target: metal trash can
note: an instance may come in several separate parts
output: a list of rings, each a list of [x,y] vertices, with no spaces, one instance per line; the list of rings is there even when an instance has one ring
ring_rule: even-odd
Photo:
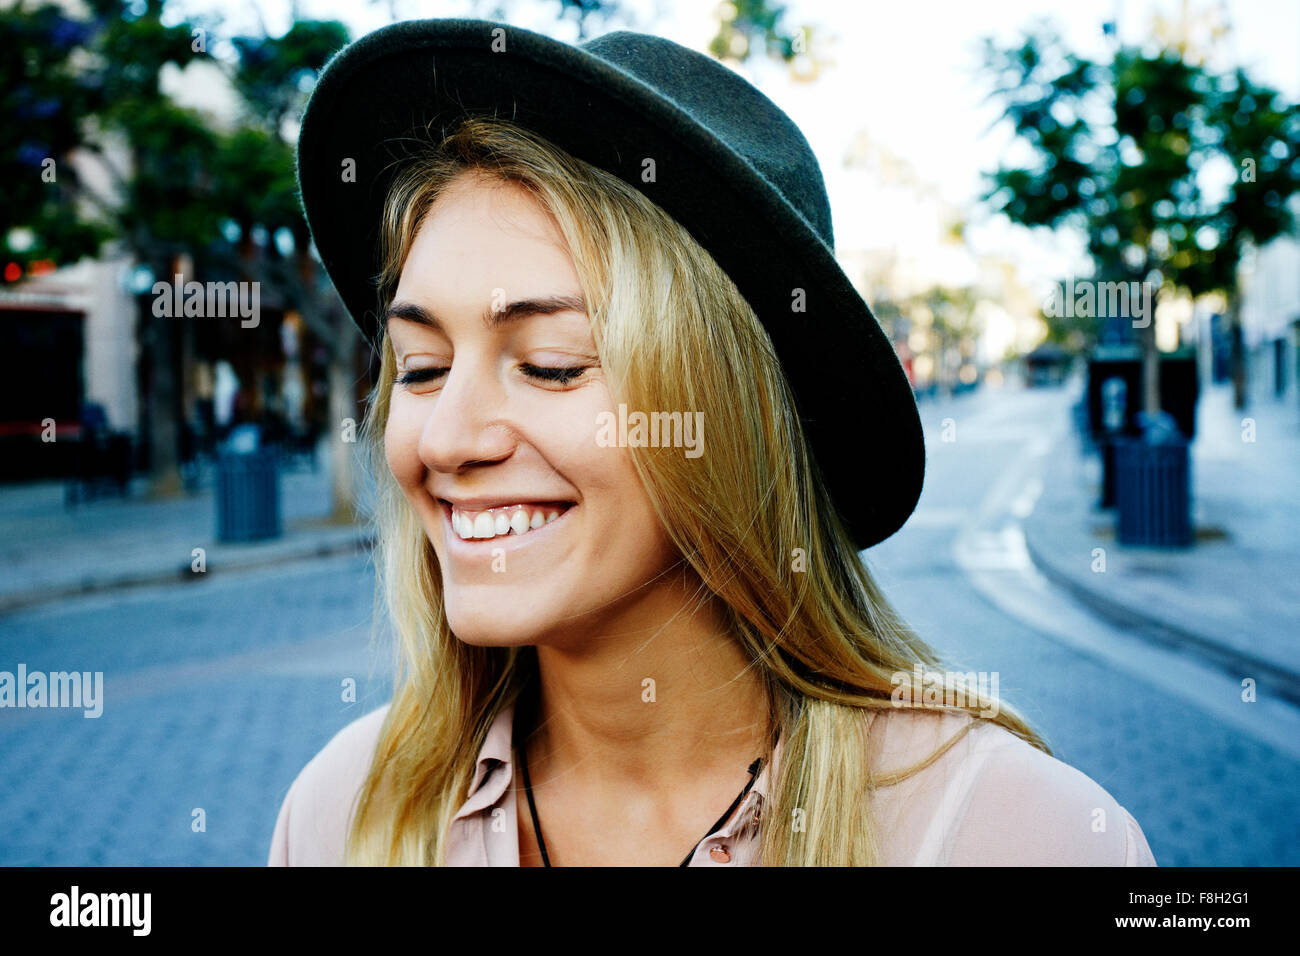
[[[263,446],[250,451],[223,451],[218,457],[216,473],[216,504],[217,538],[223,542],[241,542],[277,537],[281,534],[281,520],[278,453],[274,447]]]
[[[1116,539],[1122,544],[1173,547],[1187,547],[1193,544],[1189,442],[1172,424],[1172,419],[1163,414],[1156,422],[1147,425],[1143,438],[1122,437],[1115,440]]]

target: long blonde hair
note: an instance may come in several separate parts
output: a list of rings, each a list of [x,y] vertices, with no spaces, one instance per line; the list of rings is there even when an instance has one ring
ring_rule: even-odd
[[[708,453],[690,460],[674,449],[630,448],[636,467],[666,530],[710,599],[721,600],[731,631],[763,678],[783,752],[761,834],[761,860],[768,865],[865,865],[881,859],[876,832],[866,810],[871,789],[890,785],[929,765],[971,728],[973,721],[921,763],[885,776],[869,767],[865,714],[897,705],[898,675],[938,666],[940,660],[885,600],[828,500],[797,417],[795,402],[766,331],[733,282],[680,224],[630,186],[505,120],[469,118],[439,141],[428,139],[403,165],[387,197],[379,294],[387,306],[413,238],[434,201],[453,180],[469,171],[521,185],[553,216],[567,243],[587,302],[600,361],[616,401],[635,409],[699,409],[710,426]],[[348,833],[348,863],[443,865],[449,822],[467,797],[478,753],[494,717],[516,701],[538,666],[532,649],[477,647],[460,642],[448,628],[436,556],[420,522],[387,468],[382,445],[396,369],[392,346],[383,339],[381,372],[364,423],[377,483],[377,570],[398,652],[396,687]],[[1052,752],[1034,730],[1005,703],[989,701],[972,690],[959,710],[1000,725],[1045,752]],[[773,825],[802,809],[803,829]]]

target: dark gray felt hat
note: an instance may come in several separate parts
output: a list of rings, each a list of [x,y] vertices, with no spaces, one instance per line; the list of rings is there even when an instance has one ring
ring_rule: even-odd
[[[304,113],[298,148],[298,179],[307,222],[326,269],[357,325],[372,342],[379,332],[379,229],[384,199],[410,135],[429,126],[436,133],[469,115],[492,115],[528,128],[569,153],[630,183],[683,225],[729,275],[763,322],[783,363],[808,438],[834,504],[860,549],[875,544],[899,530],[920,497],[925,459],[922,430],[911,386],[886,334],[834,258],[830,206],[817,160],[802,133],[776,105],[726,65],[658,36],[615,32],[576,46],[504,24],[476,20],[433,19],[400,22],[370,33],[339,51],[324,68]],[[654,182],[641,179],[645,158],[655,162]],[[355,160],[355,182],[344,181],[343,163]],[[797,290],[803,290],[802,311],[796,311]]]

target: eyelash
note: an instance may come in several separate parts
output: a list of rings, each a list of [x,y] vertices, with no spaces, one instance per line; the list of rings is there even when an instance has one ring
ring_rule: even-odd
[[[527,376],[540,380],[562,385],[569,384],[588,370],[589,366],[567,367],[542,367],[525,364],[521,366]],[[444,376],[448,369],[444,368],[430,367],[406,371],[398,377],[397,382],[403,386],[425,383]]]

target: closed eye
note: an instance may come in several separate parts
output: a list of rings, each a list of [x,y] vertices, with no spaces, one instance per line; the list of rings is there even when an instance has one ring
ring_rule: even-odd
[[[570,384],[588,370],[590,366],[562,367],[548,367],[531,365],[526,363],[520,366],[525,375],[540,381],[563,385]],[[435,381],[445,376],[449,369],[442,367],[424,367],[406,371],[399,375],[396,382],[404,387]]]
[[[525,374],[535,379],[558,384],[569,384],[588,370],[588,366],[564,367],[548,367],[536,366],[525,363],[521,367]]]
[[[401,374],[397,380],[400,385],[407,386],[432,381],[445,375],[448,369],[437,367],[423,367],[425,368],[411,369]]]

